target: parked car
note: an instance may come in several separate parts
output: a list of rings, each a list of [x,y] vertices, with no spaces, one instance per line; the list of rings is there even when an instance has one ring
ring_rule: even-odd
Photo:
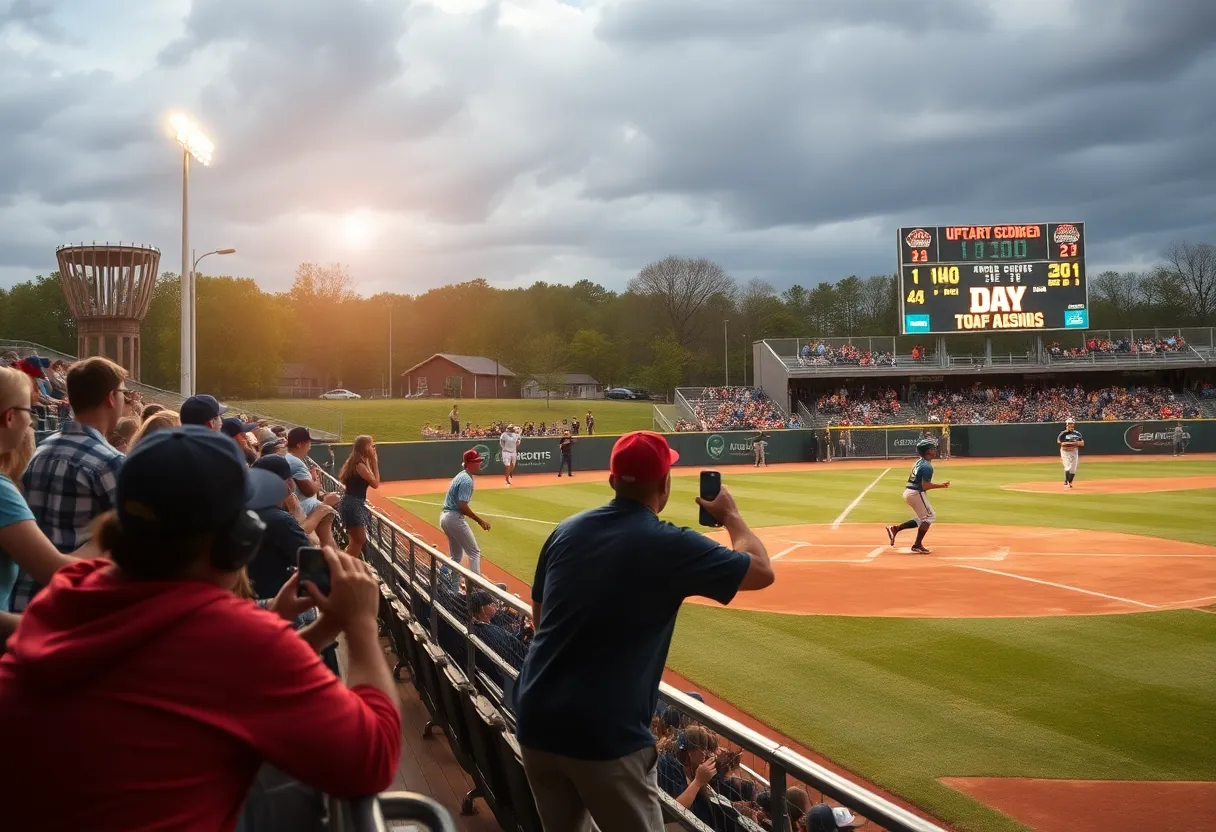
[[[609,399],[624,400],[635,400],[648,398],[644,393],[627,388],[619,387],[621,388],[612,388],[605,392],[605,397]]]
[[[339,388],[324,393],[318,398],[326,400],[354,400],[361,399],[360,395],[348,390]]]

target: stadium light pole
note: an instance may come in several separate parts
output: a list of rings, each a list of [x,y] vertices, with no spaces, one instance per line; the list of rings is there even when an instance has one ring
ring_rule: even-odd
[[[191,334],[191,345],[190,352],[191,364],[190,369],[192,385],[197,377],[197,310],[196,306],[197,292],[194,283],[199,262],[212,254],[229,255],[237,251],[233,248],[223,248],[211,251],[192,259],[191,278],[191,291],[192,295],[190,328]]]
[[[168,120],[177,142],[182,149],[182,251],[180,392],[184,397],[195,394],[194,361],[195,334],[194,329],[195,292],[193,266],[189,258],[189,176],[190,160],[192,156],[204,166],[209,166],[215,146],[197,124],[185,113],[173,113]]]
[[[724,319],[724,386],[729,386],[729,357],[728,334],[728,327],[727,327],[729,319]]]

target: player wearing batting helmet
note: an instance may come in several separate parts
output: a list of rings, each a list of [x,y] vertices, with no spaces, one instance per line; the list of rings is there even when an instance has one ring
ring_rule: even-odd
[[[896,537],[900,531],[914,528],[918,530],[915,542],[911,548],[911,553],[922,554],[932,553],[923,544],[924,538],[935,519],[935,514],[925,492],[933,489],[950,487],[949,481],[940,484],[932,482],[933,472],[932,459],[937,458],[938,446],[935,440],[926,438],[917,443],[916,447],[919,457],[914,464],[903,492],[904,500],[916,515],[916,519],[909,519],[900,524],[885,527],[891,546],[895,546]]]

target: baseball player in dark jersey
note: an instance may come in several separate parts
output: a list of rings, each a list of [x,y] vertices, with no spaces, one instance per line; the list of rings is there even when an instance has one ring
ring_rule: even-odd
[[[935,518],[935,514],[926,496],[927,491],[940,488],[950,488],[950,481],[938,484],[932,482],[933,472],[932,459],[936,458],[938,451],[938,444],[932,439],[922,439],[916,446],[919,457],[914,464],[903,493],[903,498],[916,515],[916,519],[911,519],[897,525],[886,526],[886,530],[891,546],[895,546],[896,537],[900,531],[914,528],[918,530],[915,542],[911,548],[912,552],[918,554],[928,554],[932,553],[923,544],[923,540]]]
[[[1064,470],[1064,481],[1065,487],[1071,489],[1076,473],[1079,462],[1079,450],[1085,444],[1081,433],[1075,429],[1075,420],[1070,416],[1066,421],[1066,429],[1057,436],[1057,443],[1060,449],[1061,459]]]

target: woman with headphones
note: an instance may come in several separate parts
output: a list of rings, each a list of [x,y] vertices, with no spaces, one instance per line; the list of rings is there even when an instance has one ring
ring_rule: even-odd
[[[377,627],[379,584],[367,563],[327,549],[331,586],[325,595],[310,581],[303,585],[321,614],[313,625],[331,640],[341,632],[349,649],[348,685],[336,677],[289,621],[234,594],[242,569],[257,553],[264,527],[254,511],[283,501],[286,483],[269,471],[249,470],[237,445],[221,433],[189,426],[152,433],[136,446],[117,476],[115,510],[98,520],[97,544],[110,558],[82,560],[60,569],[27,609],[0,662],[0,713],[4,714],[6,747],[21,751],[0,756],[0,782],[24,799],[9,802],[4,811],[5,828],[123,831],[163,827],[232,830],[259,766],[267,762],[305,784],[337,797],[373,794],[389,788],[396,770],[402,737],[395,685],[380,649]]]

